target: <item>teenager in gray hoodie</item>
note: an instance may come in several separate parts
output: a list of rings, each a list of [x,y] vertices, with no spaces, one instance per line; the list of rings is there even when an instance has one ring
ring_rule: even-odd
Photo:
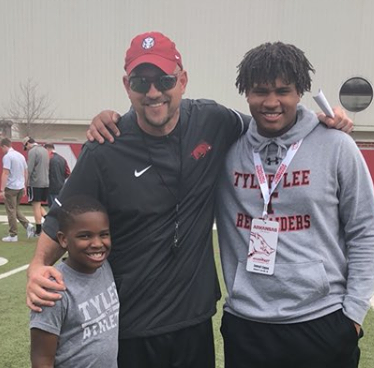
[[[355,143],[349,135],[319,123],[315,113],[299,104],[301,96],[311,88],[310,72],[315,72],[302,51],[293,46],[278,42],[264,44],[249,51],[238,68],[237,86],[240,93],[245,93],[254,120],[247,131],[229,151],[218,191],[217,221],[224,276],[228,292],[221,329],[224,339],[226,368],[268,368],[272,367],[307,368],[352,368],[358,366],[359,355],[358,340],[363,333],[360,327],[368,310],[374,286],[374,197],[372,181],[365,163]]]

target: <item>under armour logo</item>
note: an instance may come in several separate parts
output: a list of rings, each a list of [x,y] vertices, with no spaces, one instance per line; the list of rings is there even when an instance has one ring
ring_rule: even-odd
[[[274,157],[276,158],[272,160],[273,159],[267,158],[266,161],[267,165],[270,165],[274,163],[277,165],[278,165],[280,160],[279,159],[278,157]]]

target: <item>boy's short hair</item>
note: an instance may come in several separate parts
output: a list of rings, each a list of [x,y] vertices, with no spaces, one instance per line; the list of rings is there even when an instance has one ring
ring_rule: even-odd
[[[57,215],[57,218],[59,226],[59,231],[66,232],[74,222],[74,218],[75,216],[89,212],[99,212],[103,213],[108,216],[107,211],[103,205],[96,199],[90,196],[86,195],[76,195],[69,198],[62,202]]]
[[[294,83],[297,91],[300,95],[311,90],[311,79],[310,72],[314,73],[315,71],[312,65],[306,57],[303,51],[293,45],[280,42],[265,43],[248,51],[241,62],[238,66],[238,73],[235,84],[238,89],[240,94],[247,93],[253,88],[255,84],[270,84],[275,85],[276,78],[281,78],[285,83],[289,84]]]

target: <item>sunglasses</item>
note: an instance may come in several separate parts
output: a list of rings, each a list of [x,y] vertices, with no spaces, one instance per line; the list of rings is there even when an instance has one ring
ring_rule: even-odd
[[[162,75],[158,76],[151,78],[152,77],[133,76],[129,78],[129,83],[131,90],[135,92],[144,94],[148,92],[152,83],[158,91],[163,92],[171,89],[175,87],[179,76],[173,75]]]

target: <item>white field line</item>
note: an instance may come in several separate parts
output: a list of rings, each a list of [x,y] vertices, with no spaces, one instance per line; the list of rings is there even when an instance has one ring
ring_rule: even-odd
[[[28,264],[23,266],[22,266],[7,272],[2,274],[0,274],[0,279],[1,279],[5,278],[22,271],[27,269],[29,265]]]
[[[22,271],[27,269],[29,265],[27,265],[29,264],[25,265],[7,272],[2,274],[0,274],[0,279],[1,279],[5,278]],[[5,226],[5,225],[8,226],[7,220],[7,216],[1,215],[0,218],[0,223]],[[26,216],[26,217],[30,222],[34,221],[34,218],[31,216]]]
[[[0,215],[0,222],[4,223],[2,224],[8,226],[8,220],[6,215]],[[31,222],[31,223],[35,223],[33,222],[35,221],[33,216],[27,216],[29,215],[25,216],[27,220]]]

